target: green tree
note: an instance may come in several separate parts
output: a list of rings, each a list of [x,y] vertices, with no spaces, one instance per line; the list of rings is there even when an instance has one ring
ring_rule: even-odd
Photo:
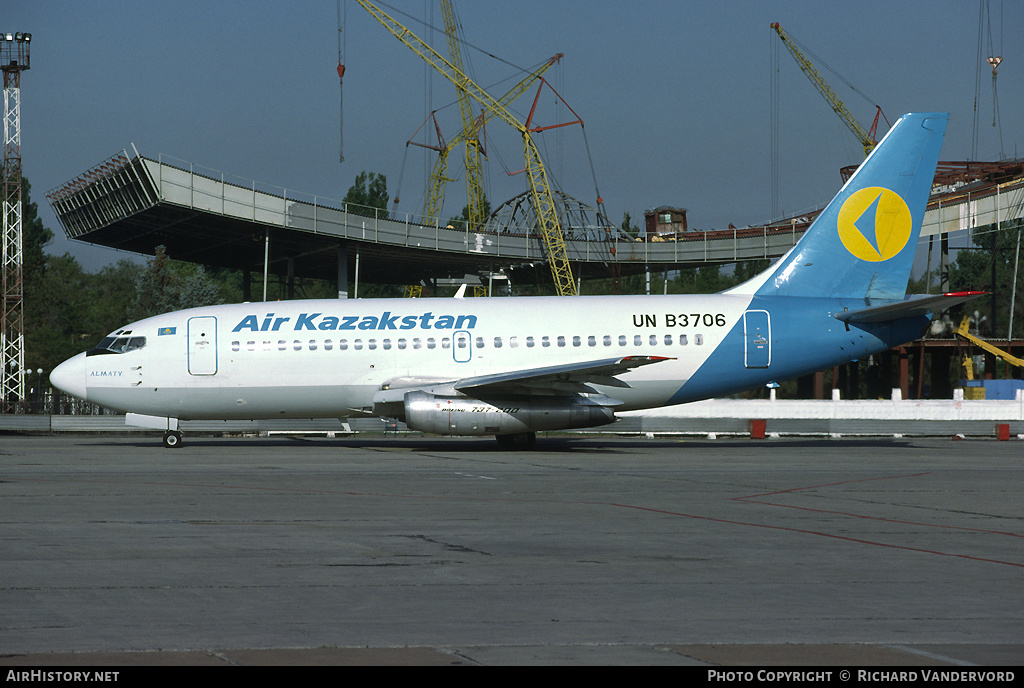
[[[356,177],[354,185],[349,189],[343,200],[349,207],[349,213],[371,217],[380,216],[387,217],[389,197],[387,190],[386,175],[363,171]]]
[[[87,274],[85,283],[88,295],[86,306],[85,332],[89,332],[96,341],[130,321],[130,313],[136,299],[136,282],[144,267],[140,264],[123,258],[115,264],[103,267],[98,273]]]
[[[27,283],[39,277],[45,269],[45,255],[44,248],[53,239],[53,232],[44,226],[42,220],[38,216],[38,205],[30,200],[31,186],[27,178],[22,178],[22,212],[23,234],[23,283]]]
[[[760,274],[770,266],[772,261],[769,259],[757,259],[759,260],[742,261],[735,264],[733,275],[735,279],[735,284],[740,284]]]
[[[47,256],[43,269],[26,285],[24,322],[25,336],[26,367],[30,369],[42,368],[47,372],[62,361],[87,348],[94,343],[94,333],[89,330],[87,314],[89,303],[88,277],[70,254],[59,256]]]
[[[38,215],[38,205],[31,200],[31,186],[27,178],[23,178],[22,195],[23,315],[24,319],[26,367],[32,370],[42,368],[48,372],[58,363],[81,350],[82,337],[86,334],[86,276],[75,259],[70,255],[56,256],[45,254],[45,246],[53,239],[53,232],[45,227]]]
[[[724,273],[719,265],[708,265],[704,266],[680,269],[673,281],[674,291],[679,293],[694,294],[709,294],[719,292],[732,286],[736,283],[735,278],[731,275]]]
[[[136,297],[129,311],[129,320],[135,320],[163,313],[190,308],[223,303],[220,286],[207,275],[203,267],[175,261],[171,261],[164,246],[157,246],[154,257],[148,263],[145,269],[135,276]]]
[[[1024,253],[1024,223],[1018,220],[1008,226],[1004,224],[1001,230],[977,231],[972,238],[976,249],[961,249],[950,266],[949,279],[951,291],[988,291],[992,295],[967,304],[966,308],[972,312],[976,309],[987,318],[980,324],[982,336],[997,338],[1007,338],[1011,305],[1013,303],[1013,335],[1018,338],[1024,329],[1024,264],[1017,264],[1019,235],[1022,243],[1020,250]],[[1017,269],[1017,280],[1014,284],[1015,265]],[[993,285],[993,267],[996,275]]]

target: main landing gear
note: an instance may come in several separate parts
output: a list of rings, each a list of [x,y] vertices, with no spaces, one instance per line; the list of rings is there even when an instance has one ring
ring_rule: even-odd
[[[500,448],[507,450],[520,451],[528,451],[534,448],[536,440],[536,434],[533,432],[524,432],[522,433],[504,434],[495,436]]]
[[[182,438],[182,432],[175,430],[166,431],[163,436],[163,443],[166,448],[178,448],[181,446]]]

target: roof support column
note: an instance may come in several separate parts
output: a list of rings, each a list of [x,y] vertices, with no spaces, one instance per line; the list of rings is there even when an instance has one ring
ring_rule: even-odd
[[[337,291],[339,299],[345,299],[349,298],[348,293],[348,257],[347,244],[344,242],[340,242],[337,248]]]

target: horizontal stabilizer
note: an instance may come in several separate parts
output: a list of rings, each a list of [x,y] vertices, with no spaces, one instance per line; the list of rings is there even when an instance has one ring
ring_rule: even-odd
[[[987,294],[987,292],[975,291],[956,292],[927,296],[909,296],[906,300],[886,305],[836,313],[834,317],[844,322],[851,323],[877,323],[917,317],[944,310]]]

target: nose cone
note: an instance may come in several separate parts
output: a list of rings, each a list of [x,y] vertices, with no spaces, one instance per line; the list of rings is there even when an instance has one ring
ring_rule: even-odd
[[[64,392],[86,400],[86,354],[83,352],[57,366],[50,374],[50,381],[53,386]]]

